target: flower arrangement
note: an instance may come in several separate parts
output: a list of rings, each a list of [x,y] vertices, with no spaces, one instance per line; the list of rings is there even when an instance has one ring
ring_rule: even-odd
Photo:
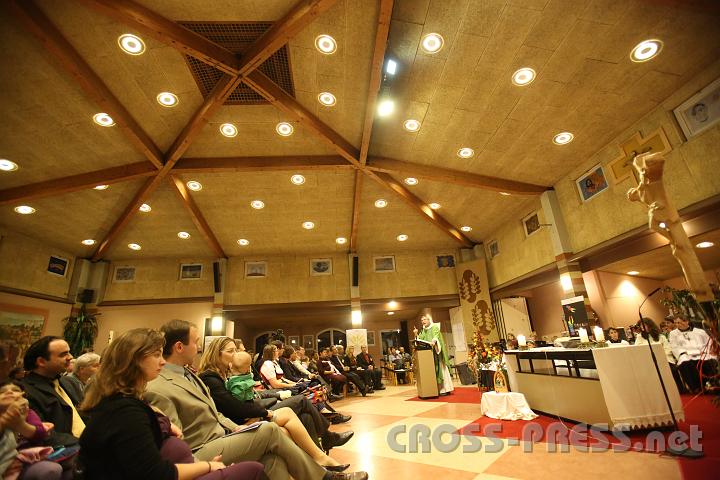
[[[469,367],[477,374],[480,370],[489,370],[504,369],[505,367],[502,362],[503,352],[499,347],[485,342],[484,337],[478,331],[474,332],[468,360]]]

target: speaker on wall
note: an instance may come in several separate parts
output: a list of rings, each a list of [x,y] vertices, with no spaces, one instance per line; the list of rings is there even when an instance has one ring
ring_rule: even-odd
[[[220,282],[220,266],[219,262],[213,262],[213,270],[214,292],[217,293],[221,293]]]
[[[91,289],[84,289],[77,294],[77,302],[84,304],[94,303],[95,290]]]
[[[359,264],[358,260],[358,256],[353,256],[352,267],[352,286],[354,287],[358,287],[359,285],[358,266]]]

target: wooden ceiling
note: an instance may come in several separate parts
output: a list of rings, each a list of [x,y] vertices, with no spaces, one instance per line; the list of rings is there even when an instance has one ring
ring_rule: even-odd
[[[184,257],[322,253],[336,251],[388,251],[456,248],[482,242],[507,220],[519,220],[538,201],[536,197],[716,59],[720,45],[720,12],[709,2],[629,0],[612,1],[508,0],[247,0],[240,10],[234,3],[173,0],[6,1],[0,9],[0,43],[7,67],[0,74],[0,156],[20,164],[16,172],[0,172],[0,225],[87,258]],[[272,22],[273,27],[239,56],[180,26],[178,22]],[[290,96],[257,69],[265,60],[287,44],[295,96]],[[204,100],[183,57],[187,54],[217,69],[220,82]],[[665,41],[664,51],[649,63],[635,64],[627,58],[632,46],[649,37]],[[242,82],[269,101],[262,105],[223,105],[225,98]],[[137,33],[148,46],[144,55],[128,56],[117,47],[119,34]],[[440,52],[429,56],[418,47],[422,35],[439,32],[446,42]],[[537,80],[524,88],[509,82],[514,71],[528,65],[538,72]],[[338,43],[336,54],[323,56],[314,46],[316,36],[329,33]],[[376,117],[377,98],[387,94],[396,102],[393,116]],[[162,91],[171,91],[181,100],[175,108],[163,108],[154,99]],[[576,141],[562,148],[551,143],[553,134],[571,130]],[[110,113],[117,125],[106,129],[91,122],[95,112]],[[338,98],[335,107],[322,107],[316,97],[327,90]],[[290,121],[295,131],[289,138],[276,135],[275,124]],[[384,59],[396,59],[399,72],[392,78],[383,75]],[[220,136],[219,125],[233,122],[239,133],[233,139]],[[417,133],[408,133],[401,125],[409,117],[423,124]],[[461,160],[455,153],[461,146],[475,149],[475,157]],[[20,216],[12,208],[25,204],[37,209],[34,215]],[[203,190],[191,193],[183,186],[189,180],[201,181]],[[301,187],[290,184],[290,176],[300,172],[307,180]],[[412,188],[401,182],[408,175],[421,180]],[[251,209],[250,200],[264,200],[264,210]],[[379,197],[390,202],[384,210],[373,207]],[[149,214],[136,211],[143,202],[152,205]],[[316,223],[313,231],[300,228],[306,219]],[[140,253],[128,250],[127,243],[142,244]],[[87,237],[98,240],[94,247],[80,245]],[[439,202],[443,208],[432,212],[425,204]],[[178,231],[190,232],[190,240],[178,240]],[[111,184],[107,191],[92,190],[96,184]],[[250,246],[239,247],[238,238],[250,239]],[[458,231],[461,224],[474,227],[469,233]],[[395,240],[400,233],[410,236],[406,243]],[[350,240],[344,246],[334,243],[341,236]]]

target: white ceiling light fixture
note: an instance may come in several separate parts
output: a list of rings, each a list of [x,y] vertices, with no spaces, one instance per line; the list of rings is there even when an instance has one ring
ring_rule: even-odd
[[[18,169],[18,165],[16,163],[6,159],[0,159],[0,171],[14,171]]]
[[[513,73],[512,78],[512,83],[517,86],[524,86],[528,85],[533,82],[536,76],[536,73],[534,69],[528,67],[524,67],[519,69]]]
[[[139,211],[146,213],[150,212],[152,209],[150,205],[144,203],[139,207]]]
[[[573,133],[567,132],[562,132],[557,134],[556,134],[553,139],[553,143],[557,145],[564,145],[569,143],[573,141],[574,137]]]
[[[240,239],[238,239],[237,243],[241,246],[247,246],[250,244],[249,240],[242,238]]]
[[[339,237],[334,241],[339,245],[343,245],[347,243],[347,239],[344,237]]]
[[[417,132],[422,124],[417,120],[415,119],[408,119],[403,123],[403,127],[406,131],[413,132]]]
[[[663,47],[663,42],[657,39],[648,39],[650,40],[645,40],[636,45],[631,51],[630,58],[633,62],[639,63],[648,61],[657,56],[661,51]]]
[[[220,127],[219,129],[221,134],[226,137],[231,138],[235,137],[238,133],[237,127],[233,124],[231,123],[223,123]]]
[[[473,149],[468,147],[462,147],[464,148],[460,148],[457,152],[457,156],[461,158],[465,159],[473,157],[475,153]]]
[[[281,122],[276,125],[276,132],[280,135],[285,137],[289,136],[293,134],[294,128],[290,123],[286,122]]]
[[[194,191],[198,191],[202,190],[203,186],[200,182],[191,180],[186,183],[186,185],[190,190]]]
[[[398,241],[403,242],[409,239],[408,235],[404,234],[401,234],[396,237]]]
[[[511,194],[507,192],[500,192],[499,191],[500,195],[505,196],[510,196]]]
[[[15,212],[23,215],[27,215],[35,213],[36,211],[33,207],[22,205],[23,206],[18,206],[14,208]]]
[[[323,92],[318,95],[318,102],[325,106],[333,106],[336,104],[337,100],[335,96],[332,93],[328,92]]]
[[[250,202],[250,206],[254,209],[263,209],[265,205],[263,201],[261,200],[254,200]]]
[[[133,250],[138,251],[142,249],[141,245],[134,243],[130,243],[129,245],[128,243],[128,248],[132,249]]]
[[[291,182],[295,185],[300,185],[304,184],[306,180],[304,176],[300,174],[296,174],[291,176]]]
[[[324,54],[329,55],[334,53],[337,49],[337,44],[335,40],[331,35],[323,34],[316,37],[315,42],[315,46],[317,50]]]
[[[708,241],[704,241],[697,244],[696,245],[697,248],[703,249],[713,247],[715,244],[712,242]]]
[[[377,112],[380,117],[384,117],[388,116],[392,114],[394,110],[394,101],[389,99],[385,99],[379,103]]]
[[[311,221],[306,221],[302,223],[302,227],[307,230],[310,230],[314,228],[315,226],[315,224]]]
[[[172,107],[176,106],[179,102],[178,97],[174,94],[170,92],[162,92],[157,95],[156,99],[159,104],[164,107]]]
[[[96,240],[92,239],[84,239],[86,240],[82,240],[81,244],[82,242],[83,245],[90,246],[94,245],[96,242]]]
[[[115,121],[113,120],[111,116],[104,112],[100,112],[93,116],[93,121],[97,124],[103,127],[111,127],[115,125]]]
[[[388,202],[384,199],[379,199],[375,201],[374,204],[376,208],[385,208],[388,204]]]
[[[666,229],[667,227],[666,223],[664,222],[659,222],[658,226],[662,229]]]
[[[146,48],[143,40],[139,37],[133,34],[123,34],[118,37],[118,44],[121,49],[126,53],[134,56],[140,55],[144,52]]]
[[[632,270],[634,271],[628,271],[627,274],[632,276],[636,276],[639,275],[640,272],[636,271]]]
[[[434,54],[440,51],[444,44],[444,39],[440,34],[436,33],[429,33],[422,38],[421,43],[421,47],[424,52],[430,54]]]
[[[395,75],[397,71],[397,62],[391,59],[389,59],[386,63],[386,68],[385,70],[387,74],[391,75]]]
[[[441,208],[441,204],[433,202],[434,203],[430,203],[429,206],[432,210],[437,210]]]
[[[398,305],[398,302],[392,300],[387,303],[388,308],[393,309],[397,309]]]
[[[472,231],[472,227],[468,226],[463,226],[459,229],[462,230],[464,232],[468,232]]]
[[[408,184],[406,185],[414,186],[418,184],[419,182],[417,178],[413,177],[408,177],[404,179],[404,183]]]
[[[181,231],[177,233],[178,238],[183,239],[188,239],[192,236],[187,232],[183,231]]]
[[[395,312],[393,311],[389,311],[388,310],[387,315],[391,316],[395,314]]]
[[[94,186],[93,189],[98,190],[100,191],[105,190],[109,188],[109,185],[105,184],[101,185]]]

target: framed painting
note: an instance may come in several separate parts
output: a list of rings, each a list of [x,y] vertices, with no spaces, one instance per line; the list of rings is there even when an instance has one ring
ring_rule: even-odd
[[[608,188],[608,183],[602,166],[598,164],[585,173],[576,180],[576,185],[582,201],[583,203],[590,200]]]
[[[332,259],[328,258],[318,258],[310,260],[310,276],[317,276],[332,275],[333,272],[332,267]]]
[[[383,273],[394,272],[396,271],[395,264],[395,257],[391,255],[392,256],[377,256],[373,257],[374,271],[376,273]]]
[[[246,261],[245,264],[245,278],[266,278],[267,274],[267,262],[263,261]]]
[[[180,280],[201,280],[203,268],[203,264],[180,264],[180,272],[179,276]]]
[[[67,273],[69,260],[58,256],[51,255],[49,258],[49,264],[48,262],[47,272],[50,274],[61,277],[65,277]]]
[[[113,283],[130,283],[135,281],[136,267],[132,266],[116,266],[114,272],[113,279]]]
[[[40,309],[9,304],[0,304],[0,349],[2,349],[1,361],[5,359],[10,369],[21,362],[28,348],[37,340],[42,337],[45,325],[49,314],[48,310]]]
[[[528,215],[522,219],[523,228],[525,233],[525,236],[528,237],[540,230],[541,225],[539,219],[538,213],[537,211]]]
[[[441,255],[436,256],[437,268],[451,268],[455,267],[455,260],[453,255],[449,254]]]
[[[375,337],[376,339],[375,331],[369,331],[368,329],[367,334],[367,345],[370,346],[375,346],[376,342]]]
[[[676,118],[687,139],[691,138],[709,129],[720,121],[720,78],[719,78],[704,88],[677,107],[673,111]]]
[[[314,349],[315,347],[315,339],[314,335],[303,335],[303,344],[302,346],[306,349]]]
[[[488,243],[488,251],[490,259],[491,259],[498,255],[499,253],[499,248],[497,240],[493,240]]]
[[[287,345],[289,345],[296,349],[300,346],[300,337],[298,336],[288,336],[287,339]]]

